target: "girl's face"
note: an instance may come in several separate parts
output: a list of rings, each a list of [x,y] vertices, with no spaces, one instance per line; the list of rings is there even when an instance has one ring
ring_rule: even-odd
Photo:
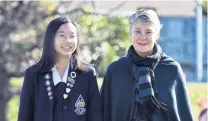
[[[54,40],[54,46],[56,54],[59,58],[61,56],[66,57],[70,57],[73,53],[76,50],[78,41],[77,34],[77,28],[71,23],[67,23],[62,25],[61,25],[59,29],[57,30]]]
[[[154,44],[159,38],[159,30],[158,32],[156,26],[151,25],[138,20],[139,21],[136,21],[132,27],[130,32],[131,40],[132,44],[134,48],[138,55],[139,54],[141,56],[146,56],[151,55],[154,45]]]

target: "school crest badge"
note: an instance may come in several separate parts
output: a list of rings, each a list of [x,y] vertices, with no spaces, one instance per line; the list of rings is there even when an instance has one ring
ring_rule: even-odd
[[[83,115],[84,114],[86,110],[85,106],[85,102],[82,96],[80,95],[77,100],[75,104],[76,109],[74,110],[77,115]]]

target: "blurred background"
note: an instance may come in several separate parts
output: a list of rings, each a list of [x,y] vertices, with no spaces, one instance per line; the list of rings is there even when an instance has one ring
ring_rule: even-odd
[[[187,83],[189,94],[191,99],[193,112],[195,120],[196,121],[201,110],[208,105],[207,62],[207,0],[191,0],[183,1],[179,0],[149,1],[95,1],[91,0],[79,1],[44,1],[1,1],[0,4],[0,121],[17,121],[18,108],[19,104],[19,97],[21,90],[23,79],[24,70],[38,61],[41,55],[44,33],[47,25],[52,19],[60,15],[69,15],[75,19],[78,24],[80,31],[80,35],[83,53],[87,60],[94,64],[97,72],[99,88],[102,83],[102,78],[108,65],[113,61],[124,55],[130,45],[129,32],[128,16],[140,8],[151,8],[157,11],[158,14],[163,25],[159,42],[164,52],[179,62],[182,66]]]

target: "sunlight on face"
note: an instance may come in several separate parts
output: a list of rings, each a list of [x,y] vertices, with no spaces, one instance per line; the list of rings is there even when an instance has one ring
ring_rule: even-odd
[[[54,46],[56,54],[58,57],[63,56],[71,56],[76,49],[77,47],[78,38],[77,37],[77,28],[71,23],[68,23],[61,25],[59,29],[57,30],[54,40]]]
[[[134,48],[138,55],[139,54],[141,56],[146,56],[151,55],[154,45],[154,44],[159,38],[159,32],[157,30],[156,26],[152,25],[149,24],[138,20],[139,21],[136,21],[132,27],[130,32],[131,40],[132,44]]]

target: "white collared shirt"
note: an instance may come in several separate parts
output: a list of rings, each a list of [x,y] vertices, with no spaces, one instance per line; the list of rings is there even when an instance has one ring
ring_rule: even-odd
[[[68,72],[69,68],[69,64],[68,63],[66,70],[65,70],[62,80],[56,68],[55,66],[54,69],[53,68],[52,73],[54,85],[55,86],[60,82],[65,82],[66,84],[67,80]]]

